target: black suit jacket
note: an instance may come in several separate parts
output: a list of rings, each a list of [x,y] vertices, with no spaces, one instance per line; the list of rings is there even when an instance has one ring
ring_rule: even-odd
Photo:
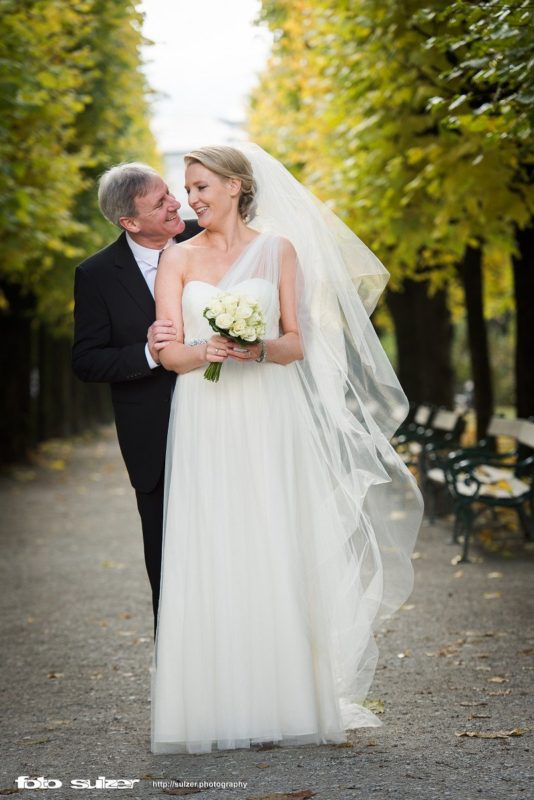
[[[155,303],[123,232],[115,242],[87,259],[76,268],[75,291],[73,369],[79,379],[89,382],[106,382],[110,384],[119,444],[133,487],[147,493],[156,486],[163,470],[171,399],[176,375],[161,368],[150,369],[145,354],[148,328],[155,319]],[[201,231],[196,221],[186,220],[186,229],[175,241],[182,241]]]

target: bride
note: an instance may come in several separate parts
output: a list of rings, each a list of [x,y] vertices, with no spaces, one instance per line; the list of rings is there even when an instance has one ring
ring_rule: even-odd
[[[389,274],[350,230],[273,159],[256,145],[205,147],[186,155],[186,190],[203,232],[163,253],[156,283],[157,318],[173,320],[178,337],[161,352],[162,365],[180,375],[173,398],[167,453],[162,582],[152,686],[152,752],[207,752],[271,741],[287,744],[343,742],[347,729],[382,724],[364,705],[378,658],[372,630],[407,599],[412,589],[411,553],[421,520],[421,500],[414,481],[387,441],[406,413],[406,399],[368,319]],[[267,323],[264,341],[244,347],[213,333],[202,311],[222,291],[256,299]],[[202,376],[210,361],[223,365],[219,383],[212,383]]]

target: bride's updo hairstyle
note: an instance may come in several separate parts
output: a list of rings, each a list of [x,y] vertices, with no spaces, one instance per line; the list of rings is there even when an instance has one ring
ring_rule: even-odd
[[[190,152],[183,157],[186,167],[193,163],[199,163],[222,178],[237,179],[241,181],[241,188],[238,206],[238,211],[241,218],[245,223],[251,222],[256,212],[256,197],[257,185],[253,175],[252,167],[247,157],[237,149],[222,145],[220,146],[206,146]]]

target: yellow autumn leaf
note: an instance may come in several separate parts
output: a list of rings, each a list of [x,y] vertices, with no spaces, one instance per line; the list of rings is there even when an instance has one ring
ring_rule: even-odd
[[[514,728],[514,729],[507,731],[502,730],[493,732],[475,731],[466,731],[456,732],[456,736],[460,737],[464,737],[488,739],[500,739],[521,736],[528,731],[526,729]]]

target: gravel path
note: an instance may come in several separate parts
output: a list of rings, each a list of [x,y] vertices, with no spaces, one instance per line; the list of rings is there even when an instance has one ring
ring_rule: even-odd
[[[3,556],[1,560],[2,596],[2,768],[0,796],[74,798],[91,791],[70,787],[71,779],[136,779],[133,789],[101,789],[98,797],[120,794],[132,798],[185,796],[184,786],[165,789],[153,782],[213,782],[213,787],[189,787],[189,794],[203,800],[246,800],[280,795],[323,800],[448,798],[492,800],[534,797],[532,745],[533,591],[534,552],[513,530],[473,546],[474,564],[452,565],[458,546],[450,544],[450,524],[422,528],[414,560],[416,583],[412,598],[379,635],[380,660],[371,695],[385,725],[353,733],[349,745],[229,751],[200,756],[152,756],[149,747],[149,668],[151,657],[151,612],[135,501],[118,453],[113,432],[105,429],[98,438],[74,443],[53,443],[42,450],[35,466],[17,469],[0,480]],[[26,775],[63,782],[61,788],[15,790],[15,778]],[[499,739],[459,734],[499,734]]]

